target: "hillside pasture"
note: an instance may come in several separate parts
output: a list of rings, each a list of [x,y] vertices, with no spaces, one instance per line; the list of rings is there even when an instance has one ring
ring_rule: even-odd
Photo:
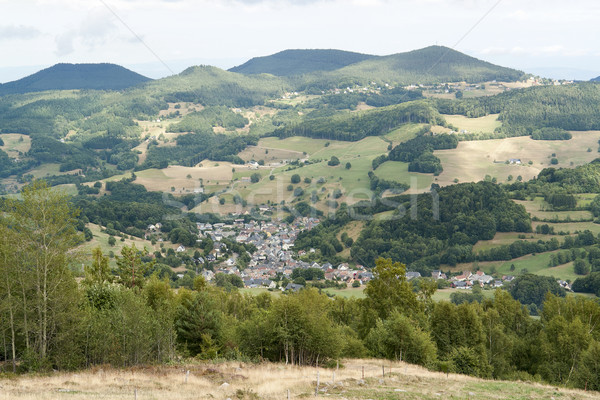
[[[444,171],[440,175],[437,182],[442,186],[453,184],[456,178],[460,182],[476,182],[484,179],[486,175],[497,178],[498,182],[507,182],[510,174],[515,180],[519,175],[524,180],[528,180],[538,175],[541,170],[550,166],[550,160],[555,153],[559,163],[552,166],[558,168],[564,167],[568,168],[588,163],[598,157],[597,151],[588,152],[587,148],[597,149],[600,136],[600,131],[591,131],[587,132],[572,132],[573,139],[565,141],[555,141],[533,140],[529,137],[520,137],[475,141],[461,141],[456,149],[435,151],[434,154],[441,160]],[[522,164],[505,164],[510,159],[520,159]]]
[[[385,139],[390,141],[393,146],[397,146],[399,144],[407,141],[416,137],[418,132],[427,124],[405,124],[398,128],[394,130],[383,136]]]
[[[189,102],[179,102],[175,103],[168,103],[168,109],[160,110],[159,115],[161,118],[171,114],[179,112],[179,116],[184,116],[192,112],[200,111],[204,108],[201,104],[197,104]]]
[[[19,158],[21,153],[23,154],[29,151],[31,147],[31,139],[28,135],[13,133],[8,133],[4,134],[0,134],[0,138],[4,142],[4,146],[0,146],[0,149],[7,153],[8,156],[12,158]]]
[[[233,177],[232,168],[240,169],[240,166],[234,166],[228,162],[215,162],[206,160],[194,167],[172,166],[162,169],[149,169],[136,172],[136,178],[135,183],[143,185],[149,191],[169,192],[175,194],[181,194],[192,193],[203,186],[206,187],[225,187],[230,184]],[[103,181],[116,181],[131,177],[129,173],[121,175],[117,175],[106,179]],[[249,169],[242,166],[241,169]]]
[[[351,203],[371,198],[370,182],[367,174],[375,157],[385,153],[388,145],[385,141],[378,137],[368,137],[356,142],[332,141],[299,137],[292,137],[287,139],[267,138],[263,139],[259,142],[259,146],[306,152],[311,163],[302,167],[286,166],[278,167],[273,170],[274,180],[264,179],[255,184],[245,183],[240,183],[235,186],[235,191],[251,204],[261,204],[269,201],[277,203],[284,201],[288,204],[296,200],[292,191],[288,191],[287,187],[291,182],[291,175],[298,174],[301,178],[301,183],[293,185],[294,189],[300,186],[306,194],[298,199],[305,200],[310,197],[310,192],[316,191],[319,198],[318,208],[326,210],[325,201],[331,199],[331,193],[336,189],[342,190],[343,196],[336,201]],[[328,166],[327,161],[334,155],[340,159],[340,166]],[[347,162],[351,163],[351,169],[344,168]],[[321,184],[317,183],[321,177],[325,181]],[[305,183],[304,178],[309,178],[311,182]]]
[[[600,224],[596,224],[592,222],[572,222],[550,223],[533,221],[532,224],[534,231],[537,226],[546,224],[550,227],[554,228],[555,233],[563,232],[573,234],[577,232],[582,232],[586,230],[590,231],[596,235],[600,234]]]
[[[108,256],[111,251],[118,256],[124,246],[131,246],[135,245],[138,249],[143,249],[145,248],[150,252],[160,249],[158,245],[152,246],[152,242],[135,237],[128,238],[123,241],[121,241],[119,237],[115,237],[116,241],[115,246],[110,246],[108,243],[109,234],[101,231],[101,227],[97,224],[89,223],[87,226],[93,234],[93,239],[80,245],[78,249],[82,254],[86,260],[92,260],[92,253],[94,249],[99,247],[105,256]],[[114,258],[110,258],[109,262],[112,267],[116,266],[116,262]]]
[[[506,245],[509,245],[515,241],[524,240],[530,242],[536,242],[539,240],[547,241],[555,237],[561,242],[563,241],[563,236],[547,235],[532,233],[528,233],[524,234],[515,232],[497,232],[492,240],[479,240],[473,247],[473,251],[476,252]],[[520,238],[519,235],[525,235],[524,239]]]
[[[34,179],[42,179],[46,177],[56,175],[61,175],[76,174],[81,170],[66,171],[60,172],[60,164],[52,163],[47,163],[39,166],[26,173],[32,175]]]
[[[299,160],[305,158],[305,155],[300,151],[263,147],[265,146],[249,146],[237,155],[246,162],[253,160],[257,161],[264,160],[266,165],[276,163],[280,163],[286,160]]]
[[[551,205],[544,201],[543,197],[537,197],[532,200],[514,200],[515,203],[522,205],[531,217],[535,217],[541,220],[549,220],[572,221],[587,220],[593,218],[592,212],[586,210],[568,211],[551,211],[552,207]],[[578,199],[578,206],[582,206],[582,204],[588,204],[592,200],[587,200],[591,196],[583,195],[577,195]],[[594,193],[592,198],[596,196]]]
[[[409,163],[395,161],[387,161],[379,166],[375,171],[376,176],[382,179],[396,182],[405,183],[410,185],[409,193],[421,193],[430,189],[431,185],[434,181],[434,176],[431,174],[412,172],[407,171]]]
[[[493,133],[495,129],[501,126],[503,124],[498,119],[499,114],[490,114],[486,116],[475,118],[471,118],[461,115],[443,115],[447,123],[452,125],[460,131],[465,130],[469,133]]]

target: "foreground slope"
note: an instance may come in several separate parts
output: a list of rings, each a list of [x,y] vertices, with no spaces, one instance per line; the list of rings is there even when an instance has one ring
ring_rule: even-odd
[[[90,89],[101,90],[118,90],[127,88],[150,80],[151,79],[118,65],[105,63],[95,64],[71,64],[61,63],[35,73],[19,80],[0,85],[0,95],[34,92],[52,90]]]
[[[346,51],[330,49],[295,49],[291,50],[285,50],[272,55],[261,57],[256,57],[239,66],[233,67],[228,71],[245,74],[255,74],[266,73],[278,76],[288,76],[299,75],[319,71],[328,71],[337,69],[362,61],[376,57],[376,56]]]
[[[462,375],[431,372],[410,364],[377,360],[345,360],[338,370],[267,363],[255,364],[226,363],[220,364],[190,364],[173,367],[152,367],[127,370],[97,369],[74,373],[59,373],[46,376],[23,376],[13,379],[0,381],[5,398],[34,399],[65,399],[136,398],[140,400],[157,398],[170,399],[225,398],[248,399],[285,399],[289,393],[290,398],[367,399],[430,399],[467,398],[472,400],[485,399],[546,399],[555,398],[584,400],[598,398],[598,392],[588,392],[558,388],[532,383],[485,380]],[[314,397],[318,371],[319,375],[319,397]],[[385,368],[385,377],[382,377],[382,364]]]

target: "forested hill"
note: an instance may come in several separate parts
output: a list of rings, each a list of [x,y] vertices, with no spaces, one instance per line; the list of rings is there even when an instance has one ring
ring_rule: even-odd
[[[245,74],[255,74],[266,73],[278,76],[291,76],[305,74],[317,71],[329,71],[338,69],[365,60],[375,58],[376,56],[346,51],[330,49],[295,49],[291,50],[285,50],[272,55],[261,57],[256,57],[239,66],[233,67],[228,71]]]
[[[105,90],[118,90],[127,88],[150,80],[151,79],[118,65],[105,63],[95,64],[71,64],[61,63],[35,73],[19,80],[10,82],[0,85],[0,95],[34,92],[50,90],[88,89]]]
[[[377,81],[402,84],[430,84],[442,82],[480,82],[496,80],[501,81],[516,81],[523,78],[524,72],[495,65],[475,58],[443,46],[431,46],[421,49],[367,60],[347,66],[341,69],[324,73],[320,76],[314,76],[315,83],[342,79],[351,82],[367,83],[371,81]]]
[[[597,77],[590,80],[592,82],[600,82],[600,76]]]

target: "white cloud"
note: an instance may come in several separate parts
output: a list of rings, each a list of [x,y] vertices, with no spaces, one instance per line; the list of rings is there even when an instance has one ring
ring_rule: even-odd
[[[0,40],[17,39],[31,39],[40,36],[41,32],[34,27],[21,25],[9,25],[7,26],[0,26]]]
[[[56,36],[55,40],[56,46],[56,55],[61,56],[68,55],[76,51],[77,46],[81,46],[88,50],[94,49],[97,46],[107,43],[108,39],[113,36],[117,29],[113,15],[107,10],[95,10],[87,15],[77,28],[71,29]]]

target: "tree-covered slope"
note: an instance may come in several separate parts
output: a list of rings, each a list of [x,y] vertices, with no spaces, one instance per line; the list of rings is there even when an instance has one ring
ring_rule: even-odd
[[[375,58],[376,56],[346,51],[330,49],[294,49],[290,50],[285,50],[272,55],[261,57],[255,57],[243,64],[232,68],[228,71],[245,74],[257,74],[266,73],[278,76],[289,76],[305,74],[317,71],[326,71],[335,70],[365,60]]]
[[[437,108],[441,114],[460,114],[470,117],[477,117],[489,114],[500,114],[498,119],[503,122],[502,132],[509,136],[519,136],[532,134],[534,130],[547,127],[558,128],[568,130],[600,130],[600,85],[585,82],[576,84],[555,86],[545,86],[514,90],[494,96],[471,99],[464,99],[460,101],[442,100],[437,100]]]
[[[494,80],[501,81],[517,81],[525,74],[521,71],[495,65],[469,56],[460,52],[441,46],[431,46],[422,49],[381,57],[374,58],[350,65],[335,71],[319,74],[315,74],[308,80],[318,85],[340,81],[364,84],[372,81],[402,84],[427,84],[445,82],[481,82]]]
[[[322,139],[330,139],[352,141],[357,141],[369,136],[377,136],[388,132],[405,123],[424,123],[440,125],[445,125],[444,119],[429,102],[421,100],[406,103],[353,113],[338,113],[329,117],[308,118],[299,124],[291,124],[275,130],[272,135],[282,138],[293,136],[303,136]]]
[[[223,105],[233,107],[244,107],[263,103],[266,99],[280,96],[284,92],[289,89],[289,85],[282,79],[267,75],[246,75],[230,72],[209,66],[193,66],[179,74],[150,82],[132,91],[130,96],[142,98],[146,96],[163,99],[170,102],[182,101],[199,103],[205,105]]]
[[[151,80],[146,77],[118,65],[105,63],[95,64],[71,64],[61,63],[35,73],[19,80],[0,85],[0,95],[34,92],[52,90],[86,89],[109,90],[118,90],[127,88]]]

